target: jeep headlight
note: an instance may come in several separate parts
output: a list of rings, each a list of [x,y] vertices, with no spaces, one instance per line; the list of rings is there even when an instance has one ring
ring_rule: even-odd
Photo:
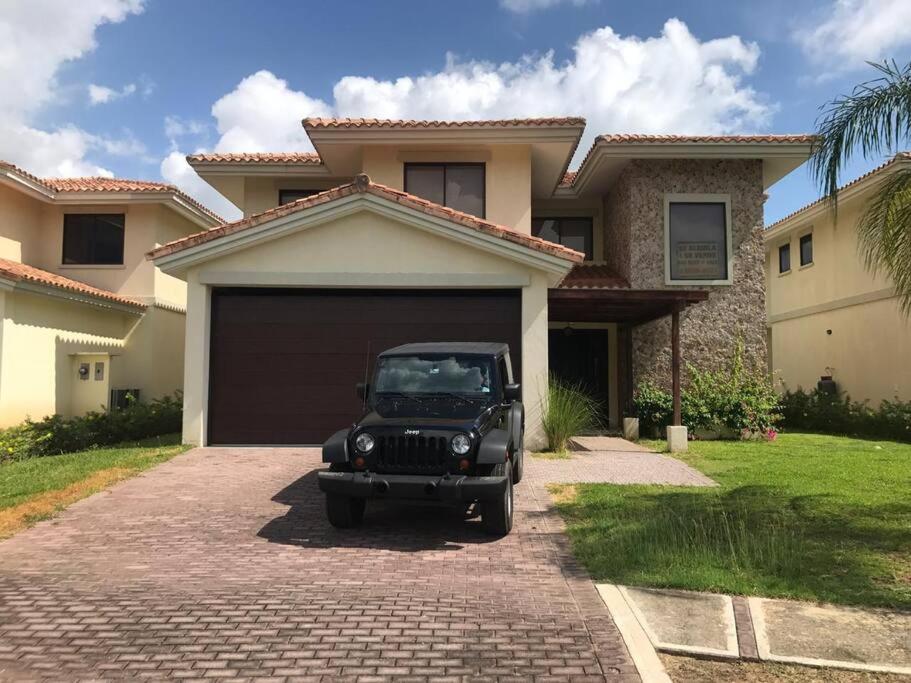
[[[355,446],[360,452],[367,453],[373,449],[375,445],[375,440],[373,436],[366,432],[362,432],[355,438]]]
[[[468,436],[464,432],[456,435],[451,439],[450,446],[453,452],[458,455],[463,455],[467,454],[471,447],[471,442]]]

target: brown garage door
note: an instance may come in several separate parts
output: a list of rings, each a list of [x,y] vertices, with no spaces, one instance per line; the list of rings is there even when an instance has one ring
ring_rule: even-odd
[[[515,375],[520,378],[521,302],[519,290],[470,291],[428,290],[289,290],[246,288],[221,288],[213,291],[210,358],[209,443],[218,444],[318,444],[359,417],[361,405],[355,394],[355,384],[364,380],[367,362],[371,371],[377,353],[402,343],[426,341],[488,341],[509,343]]]

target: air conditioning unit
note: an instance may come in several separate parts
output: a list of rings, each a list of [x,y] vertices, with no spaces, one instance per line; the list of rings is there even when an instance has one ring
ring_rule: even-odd
[[[138,402],[140,399],[140,389],[113,389],[111,392],[111,398],[110,405],[111,409],[123,409],[128,407],[133,402]]]

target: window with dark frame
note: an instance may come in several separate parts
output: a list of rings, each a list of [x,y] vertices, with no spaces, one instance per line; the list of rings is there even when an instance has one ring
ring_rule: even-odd
[[[568,247],[577,251],[584,252],[586,260],[593,260],[593,221],[591,217],[532,217],[532,235]]]
[[[485,163],[405,163],[404,168],[404,191],[430,201],[484,219],[486,210]]]
[[[124,236],[125,214],[65,214],[64,219],[62,263],[76,265],[122,265],[124,254]]]
[[[790,243],[779,246],[778,250],[779,264],[779,273],[785,273],[791,271],[791,266]]]
[[[813,250],[812,233],[800,237],[799,245],[800,247],[800,265],[803,266],[813,263]]]
[[[671,201],[668,207],[668,243],[671,281],[728,281],[727,206],[725,202],[691,202]]]
[[[304,198],[317,194],[320,190],[308,189],[285,189],[283,190],[279,190],[279,206]]]

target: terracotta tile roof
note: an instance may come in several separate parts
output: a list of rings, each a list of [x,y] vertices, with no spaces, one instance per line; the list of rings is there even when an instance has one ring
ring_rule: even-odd
[[[307,118],[303,120],[303,126],[308,129],[353,128],[408,128],[412,129],[447,128],[479,128],[512,127],[585,126],[585,119],[581,117],[550,117],[546,118],[536,118],[485,120],[446,121],[438,120],[408,120],[361,118]]]
[[[818,137],[811,134],[776,134],[754,135],[672,135],[650,134],[603,134],[596,137],[579,166],[576,172],[567,173],[559,186],[564,187],[571,187],[578,175],[579,171],[583,169],[593,154],[599,143],[614,145],[635,144],[773,144],[812,144]]]
[[[557,244],[442,206],[405,192],[372,182],[366,174],[359,174],[355,181],[266,211],[259,214],[170,242],[148,253],[148,258],[156,258],[177,252],[221,237],[239,232],[292,213],[323,204],[357,193],[368,193],[487,234],[577,263],[584,259],[584,254]]]
[[[559,187],[570,187],[575,179],[577,172],[575,171],[566,171],[564,175],[559,184]]]
[[[899,152],[892,158],[880,165],[849,182],[839,187],[837,191],[840,193],[866,180],[898,162],[911,160],[911,151]],[[769,225],[766,229],[768,231],[773,229],[796,216],[824,203],[827,199],[823,197],[812,202],[789,214]]]
[[[16,281],[27,281],[71,291],[76,293],[142,309],[146,308],[145,304],[133,299],[43,270],[28,265],[5,259],[0,258],[0,278]]]
[[[214,152],[188,155],[186,158],[189,163],[244,163],[255,164],[259,163],[288,164],[312,164],[317,165],[322,163],[318,154],[314,152]]]
[[[594,142],[603,142],[612,144],[633,143],[666,143],[670,144],[679,143],[772,143],[795,144],[810,144],[816,140],[816,136],[809,134],[775,134],[753,135],[697,135],[693,136],[681,135],[625,134],[598,135]]]
[[[629,283],[622,277],[616,273],[608,266],[603,264],[583,263],[574,267],[564,279],[559,288],[568,289],[610,289],[629,288]]]
[[[5,169],[39,184],[50,192],[83,192],[87,193],[96,192],[155,193],[166,195],[173,194],[185,202],[219,223],[223,223],[224,219],[173,185],[160,182],[98,177],[44,178],[35,176],[8,162],[0,160],[0,169]]]

